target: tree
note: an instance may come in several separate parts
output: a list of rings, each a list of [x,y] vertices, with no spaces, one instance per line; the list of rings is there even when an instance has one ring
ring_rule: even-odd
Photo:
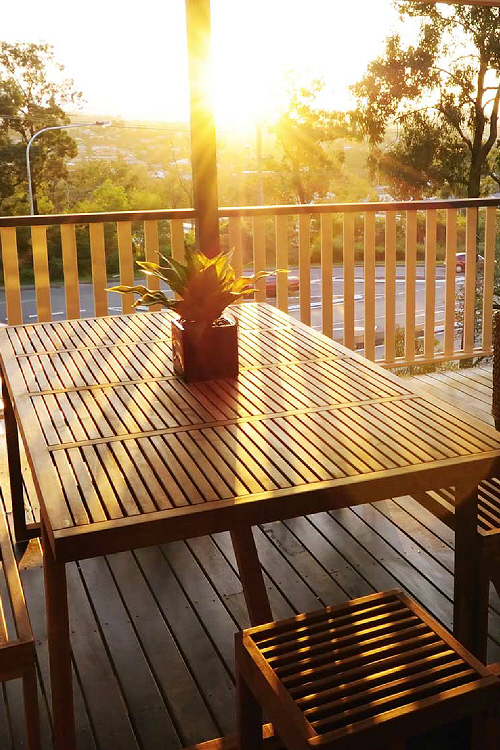
[[[276,141],[282,153],[281,162],[277,165],[275,159],[268,159],[266,167],[270,169],[278,169],[286,179],[298,203],[309,203],[318,197],[323,197],[328,191],[330,178],[340,173],[343,156],[342,151],[332,152],[328,150],[328,145],[338,138],[343,137],[346,133],[343,117],[340,113],[328,111],[315,106],[316,100],[323,87],[322,81],[316,79],[306,88],[293,88],[290,92],[290,98],[286,109],[280,116],[275,124]]]
[[[50,45],[29,43],[11,44],[0,41],[0,185],[0,201],[4,196],[1,191],[5,190],[9,196],[20,191],[26,193],[27,184],[25,150],[30,139],[39,130],[46,127],[68,124],[70,120],[63,107],[69,104],[78,105],[82,97],[81,92],[77,91],[72,80],[61,78],[64,68],[56,62]],[[33,143],[31,154],[32,183],[35,206],[38,192],[45,186],[50,189],[62,178],[66,177],[66,158],[76,156],[76,143],[63,129],[46,133]]]
[[[500,94],[500,39],[498,34],[500,19],[500,9],[457,5],[453,6],[405,0],[399,4],[400,20],[404,23],[418,23],[415,44],[405,43],[399,33],[387,38],[384,54],[369,64],[366,75],[352,89],[357,99],[357,110],[351,115],[360,135],[368,139],[371,148],[369,162],[373,172],[384,178],[391,186],[393,192],[400,198],[419,198],[436,194],[455,194],[476,197],[480,195],[482,178],[492,171],[492,150],[497,143]]]
[[[130,210],[130,202],[125,189],[122,185],[116,184],[108,177],[103,183],[96,188],[90,198],[82,201],[76,205],[74,209],[76,213],[113,212],[114,211],[125,211]]]

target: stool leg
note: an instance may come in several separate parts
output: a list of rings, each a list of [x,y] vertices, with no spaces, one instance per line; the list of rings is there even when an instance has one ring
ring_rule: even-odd
[[[238,669],[236,677],[237,711],[237,750],[258,750],[262,744],[262,711],[261,707],[246,683],[240,671]]]
[[[28,745],[29,750],[40,750],[40,724],[39,717],[38,694],[36,669],[34,665],[26,670],[23,676],[23,688]]]
[[[498,750],[500,741],[500,716],[496,709],[471,716],[471,731],[470,750]]]

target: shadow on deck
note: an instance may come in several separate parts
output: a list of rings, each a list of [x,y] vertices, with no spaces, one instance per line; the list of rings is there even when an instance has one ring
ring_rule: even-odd
[[[235,731],[233,640],[235,630],[249,624],[229,535],[225,533],[67,565],[79,750],[163,750],[186,746]],[[358,507],[265,525],[254,530],[273,613],[277,619],[383,589],[402,587],[449,629],[452,623],[453,575],[453,533],[408,496]],[[49,681],[40,548],[34,540],[21,556],[22,577],[38,651],[44,750],[51,749],[49,718]],[[421,376],[414,379],[438,396],[491,424],[491,366],[487,364],[475,368]],[[21,685],[11,681],[4,688],[0,708],[0,748],[25,748]],[[500,661],[500,600],[493,588],[490,593],[489,661]],[[6,470],[2,465],[3,502],[9,505]],[[26,479],[28,495],[33,499],[33,490]]]

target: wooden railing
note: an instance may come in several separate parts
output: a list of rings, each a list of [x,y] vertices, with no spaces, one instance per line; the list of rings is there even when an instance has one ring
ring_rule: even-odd
[[[485,355],[491,353],[491,326],[494,288],[496,227],[499,198],[395,203],[333,204],[220,208],[221,246],[234,248],[233,264],[238,272],[250,273],[269,268],[286,268],[299,277],[298,297],[290,295],[287,274],[278,274],[276,282],[276,305],[352,348],[360,348],[368,358],[392,367]],[[66,318],[80,317],[80,244],[85,243],[93,292],[93,314],[108,315],[107,280],[110,262],[109,245],[114,247],[121,284],[133,284],[135,255],[155,261],[160,245],[181,260],[185,249],[184,223],[197,220],[194,209],[157,211],[0,218],[0,235],[8,323],[23,323],[18,248],[18,242],[30,243],[38,321],[51,320],[51,304],[47,231],[50,226],[51,241],[60,255],[66,306]],[[465,280],[457,299],[456,252],[466,253]],[[255,296],[258,301],[266,300],[266,287],[263,279]],[[123,296],[120,302],[124,314],[132,311],[131,299]],[[442,304],[436,309],[436,287],[443,287]],[[148,285],[156,289],[157,280],[149,276]],[[477,266],[478,253],[485,259]]]

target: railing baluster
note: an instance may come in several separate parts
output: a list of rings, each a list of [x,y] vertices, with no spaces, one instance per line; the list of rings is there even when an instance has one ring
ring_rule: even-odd
[[[327,213],[321,215],[321,298],[322,320],[322,331],[325,335],[333,337],[333,283],[332,279],[333,273],[333,256],[332,233],[332,215]]]
[[[185,259],[184,229],[182,220],[171,220],[170,224],[171,234],[171,248],[172,258],[182,263]],[[179,294],[175,293],[175,299],[180,299]]]
[[[46,230],[47,226],[31,226],[31,234],[33,254],[33,266],[35,281],[35,291],[38,321],[43,322],[51,320],[51,310],[50,287]]]
[[[287,215],[279,215],[275,217],[276,241],[276,267],[282,269],[288,269],[288,246]],[[288,283],[287,274],[282,273],[278,273],[276,278],[277,300],[277,307],[284,312],[288,312]]]
[[[446,214],[446,245],[445,268],[445,322],[444,351],[445,355],[449,356],[454,352],[455,344],[455,321],[456,279],[455,272],[457,245],[457,209],[447,209]]]
[[[241,221],[240,217],[231,217],[229,220],[229,249],[233,251],[232,258],[232,265],[237,278],[241,276],[242,272],[242,238]],[[241,303],[245,298],[239,298],[236,303]]]
[[[345,213],[343,221],[343,293],[344,331],[343,342],[345,346],[351,349],[355,349],[354,316],[354,213]]]
[[[365,357],[371,360],[375,360],[375,214],[372,212],[366,212],[364,216],[364,345]]]
[[[265,235],[264,216],[253,216],[253,252],[254,274],[266,270]],[[261,278],[255,285],[257,290],[255,294],[255,300],[258,302],[266,302],[265,278]]]
[[[184,236],[183,221],[180,219],[173,219],[171,222],[171,235],[172,257],[179,262],[184,262],[185,258],[185,251]]]
[[[117,226],[119,257],[120,281],[121,285],[134,286],[134,267],[132,241],[132,227],[131,222],[118,222]],[[134,312],[133,303],[135,298],[130,294],[121,295],[122,301],[122,310],[125,315]]]
[[[158,220],[144,220],[144,227],[145,261],[159,264],[160,260],[158,253],[159,249],[158,232]],[[160,288],[160,279],[155,276],[147,275],[147,287],[152,291],[158,291]],[[149,306],[149,310],[154,311],[159,311],[161,308],[161,304]]]
[[[466,208],[466,247],[465,270],[464,322],[463,333],[463,351],[466,353],[472,352],[474,347],[475,301],[476,269],[476,244],[477,222],[477,208]]]
[[[495,207],[487,207],[486,211],[484,265],[483,272],[483,297],[482,320],[482,349],[489,349],[492,345],[492,323],[493,301],[494,273],[495,244],[496,230],[496,219],[497,211]]]
[[[385,331],[385,347],[384,356],[385,362],[393,362],[395,358],[395,327],[396,275],[396,212],[392,211],[386,213],[385,222]]]
[[[310,279],[310,257],[311,253],[310,242],[310,214],[299,214],[299,292],[300,320],[309,326],[311,322]]]
[[[416,290],[416,250],[417,228],[417,215],[416,211],[406,211],[406,256],[405,260],[406,278],[405,313],[405,356],[406,360],[413,361],[415,358],[415,324]]]
[[[242,230],[240,217],[231,217],[229,220],[228,234],[229,250],[232,251],[232,265],[235,272],[236,276],[240,276],[242,271]]]
[[[80,298],[76,240],[75,225],[71,224],[63,224],[60,228],[62,251],[65,298],[66,316],[69,319],[80,318],[81,313],[80,308]]]
[[[94,309],[95,316],[104,316],[108,314],[107,294],[105,290],[107,285],[106,259],[105,250],[104,227],[103,223],[92,223],[89,225],[90,231],[91,259],[93,287]]]
[[[5,291],[7,319],[9,325],[18,325],[22,324],[22,313],[17,245],[16,228],[14,227],[0,228],[0,235]]]
[[[424,332],[424,354],[426,358],[430,358],[434,357],[435,325],[436,287],[436,238],[437,216],[436,210],[427,210],[426,215],[425,261],[425,309]]]

